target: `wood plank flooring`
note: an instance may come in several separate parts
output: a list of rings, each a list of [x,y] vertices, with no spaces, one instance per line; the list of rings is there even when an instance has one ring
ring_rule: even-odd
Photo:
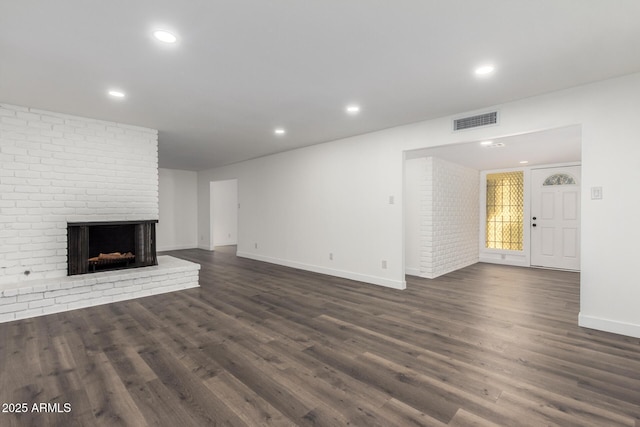
[[[169,254],[201,263],[201,288],[9,323],[0,324],[0,403],[28,403],[27,414],[0,413],[0,426],[468,426],[640,426],[640,340],[577,327],[580,277],[575,273],[478,264],[433,280],[408,278],[408,290],[399,291],[239,258],[227,247],[213,253],[199,250],[176,251]],[[55,412],[33,412],[33,403],[59,403]],[[63,403],[71,404],[70,413],[64,413]]]

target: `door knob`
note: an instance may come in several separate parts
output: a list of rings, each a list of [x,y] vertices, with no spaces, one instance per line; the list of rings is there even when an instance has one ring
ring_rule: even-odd
[[[532,219],[535,220],[538,218],[534,216]]]
[[[533,225],[532,223],[532,227],[536,227],[536,226],[535,222]]]

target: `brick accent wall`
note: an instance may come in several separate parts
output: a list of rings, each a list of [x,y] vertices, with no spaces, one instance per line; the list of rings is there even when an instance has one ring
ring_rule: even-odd
[[[421,178],[420,189],[421,211],[420,230],[421,236],[420,273],[422,277],[433,278],[475,263],[479,261],[479,172],[438,158],[430,157],[424,160],[424,173]]]
[[[0,104],[0,241],[0,284],[11,283],[66,276],[67,238],[67,222],[158,219],[158,179],[157,130],[4,104]]]

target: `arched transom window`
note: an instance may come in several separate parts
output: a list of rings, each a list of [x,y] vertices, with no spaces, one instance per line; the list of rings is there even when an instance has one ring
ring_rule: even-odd
[[[567,174],[561,173],[557,173],[559,174],[554,174],[546,178],[544,182],[543,181],[543,186],[562,185],[576,185],[575,179],[571,176]]]

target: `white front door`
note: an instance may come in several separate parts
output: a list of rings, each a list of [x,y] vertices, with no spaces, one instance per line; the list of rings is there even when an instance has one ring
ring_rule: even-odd
[[[580,184],[581,170],[580,166],[537,169],[531,170],[531,215],[530,219],[531,233],[531,265],[534,266],[573,270],[580,270]]]

